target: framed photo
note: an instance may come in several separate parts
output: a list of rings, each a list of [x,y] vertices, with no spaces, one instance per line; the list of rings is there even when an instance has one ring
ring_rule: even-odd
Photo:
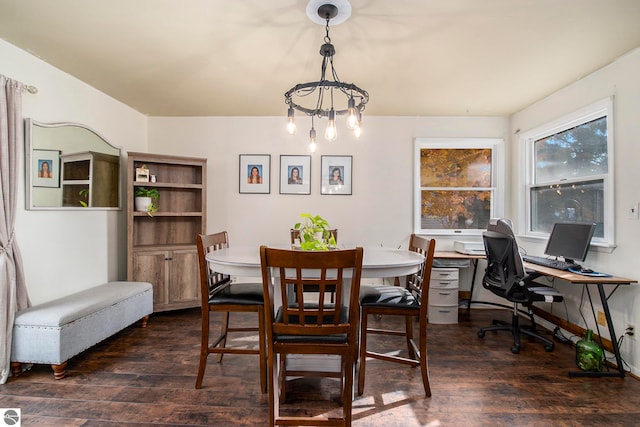
[[[270,165],[271,155],[253,155],[241,154],[239,164],[239,192],[253,194],[270,194]]]
[[[55,150],[33,149],[32,152],[32,163],[31,167],[32,171],[32,185],[35,187],[49,187],[60,188],[60,155],[61,151]]]
[[[304,194],[309,195],[311,192],[311,155],[305,155],[297,156],[291,155],[280,155],[280,194]]]
[[[321,156],[321,194],[332,195],[352,195],[352,156]]]

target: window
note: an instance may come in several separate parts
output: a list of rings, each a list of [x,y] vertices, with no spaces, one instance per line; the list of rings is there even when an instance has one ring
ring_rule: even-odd
[[[415,165],[414,228],[416,233],[433,234],[479,234],[486,229],[489,219],[503,210],[502,177],[502,169],[504,162],[502,151],[503,141],[498,139],[415,139]]]
[[[593,241],[613,245],[613,213],[612,110],[612,99],[607,99],[522,135],[522,139],[526,145],[526,207],[527,229],[525,234],[532,236],[547,236],[555,222],[567,221],[572,222],[592,222],[597,224]]]

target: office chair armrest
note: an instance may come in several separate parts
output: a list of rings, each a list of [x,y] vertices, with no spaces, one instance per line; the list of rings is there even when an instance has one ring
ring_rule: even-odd
[[[528,284],[532,282],[536,279],[543,276],[544,275],[540,273],[532,270],[528,270],[527,272],[526,270],[526,275],[523,280],[524,280],[526,284]]]

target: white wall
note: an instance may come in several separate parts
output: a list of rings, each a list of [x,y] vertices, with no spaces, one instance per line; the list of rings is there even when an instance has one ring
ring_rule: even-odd
[[[29,211],[25,206],[24,151],[19,158],[21,175],[16,225],[16,237],[23,255],[28,290],[31,300],[35,304],[53,299],[106,281],[126,278],[126,217],[123,211]],[[77,122],[91,127],[113,144],[126,150],[146,150],[147,136],[146,132],[147,118],[129,107],[107,96],[88,85],[0,39],[0,74],[38,88],[38,94],[23,93],[23,117],[43,122]]]
[[[640,221],[628,219],[626,209],[640,202],[640,190],[638,186],[640,179],[640,121],[638,117],[640,110],[640,49],[636,49],[611,64],[538,102],[511,117],[511,164],[521,164],[523,146],[516,131],[524,132],[614,94],[615,231],[616,247],[613,251],[591,251],[584,264],[595,270],[606,272],[636,280],[640,279],[638,267],[640,248]],[[622,334],[627,323],[633,323],[637,328],[640,324],[640,311],[636,309],[640,303],[640,291],[637,285],[620,287],[609,300],[617,336]],[[556,285],[566,296],[570,322],[585,326],[579,311],[582,288],[581,284],[572,286],[559,281]],[[640,347],[638,339],[632,340],[627,337],[623,342],[622,356],[637,375],[640,366]],[[524,202],[524,188],[516,182],[513,186],[509,198],[512,212],[517,213]],[[521,239],[519,244],[531,254],[543,254],[545,242]],[[586,300],[582,312],[589,328],[596,329]],[[565,309],[559,309],[555,314],[564,317]],[[604,337],[610,336],[605,328],[600,328]],[[592,294],[598,302],[597,290],[593,287]],[[519,218],[515,217],[516,227],[522,225]],[[512,174],[512,180],[517,180],[517,174]],[[601,310],[601,304],[597,303],[596,309]],[[607,294],[614,287],[608,287]]]
[[[300,220],[299,214],[304,212],[321,215],[334,227],[339,228],[339,243],[348,246],[356,244],[392,247],[406,247],[413,228],[413,169],[414,137],[479,137],[506,138],[508,126],[506,118],[433,117],[429,118],[399,117],[364,117],[364,132],[360,140],[355,140],[342,124],[337,141],[329,143],[319,139],[318,149],[312,157],[311,176],[311,195],[279,194],[280,155],[308,155],[308,139],[309,119],[297,118],[298,132],[292,137],[285,132],[285,117],[281,117],[191,118],[174,118],[154,117],[149,119],[149,149],[154,152],[195,156],[208,158],[208,231],[228,230],[232,244],[287,244],[291,227]],[[320,164],[322,155],[353,155],[353,195],[320,195]],[[271,194],[239,194],[239,154],[271,154]],[[438,249],[451,249],[452,242],[442,239],[438,244]]]

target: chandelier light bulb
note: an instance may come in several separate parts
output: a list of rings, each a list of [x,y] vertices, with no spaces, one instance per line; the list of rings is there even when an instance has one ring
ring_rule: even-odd
[[[347,125],[349,129],[354,130],[358,125],[358,121],[357,112],[355,106],[355,99],[351,96],[348,101],[347,116]]]
[[[353,133],[356,139],[360,138],[360,137],[362,133],[362,129],[359,124],[353,129]]]
[[[313,124],[309,133],[309,151],[315,154],[317,146],[316,142],[316,131],[313,127]]]
[[[294,116],[294,111],[293,107],[290,106],[288,110],[287,128],[287,132],[291,135],[295,134],[296,128]]]
[[[311,153],[313,153],[315,152],[317,147],[316,140],[316,131],[312,124],[312,127],[310,131],[310,135],[309,142],[310,140],[309,148]]]
[[[362,132],[362,115],[360,111],[357,111],[357,118],[356,125],[353,130],[354,135],[357,139],[361,136]]]
[[[332,107],[328,115],[328,121],[327,126],[325,132],[325,138],[329,141],[335,141],[337,137],[337,131],[335,117],[335,111]]]

